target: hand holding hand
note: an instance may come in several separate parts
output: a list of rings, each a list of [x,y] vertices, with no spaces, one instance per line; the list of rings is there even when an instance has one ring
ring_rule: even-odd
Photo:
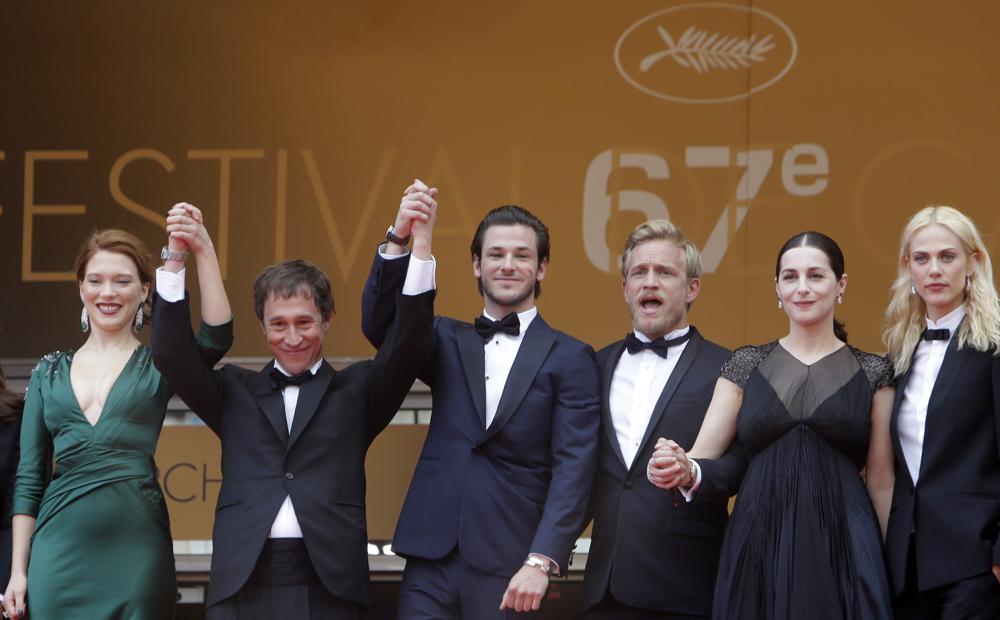
[[[12,574],[3,598],[3,610],[9,618],[15,619],[25,617],[26,601],[27,579],[25,574],[12,573]]]
[[[647,468],[647,477],[654,486],[668,490],[689,482],[690,472],[690,462],[684,450],[675,441],[662,438],[658,438],[655,449]]]
[[[196,255],[200,255],[209,250],[215,249],[204,225],[202,212],[196,207],[188,203],[176,203],[167,214],[167,229],[172,249],[188,249]],[[174,247],[174,243],[184,246],[179,248]]]
[[[437,188],[429,187],[419,179],[415,179],[413,183],[405,189],[402,197],[394,226],[394,234],[398,237],[414,236],[415,249],[417,241],[423,241],[429,244],[431,232],[436,218],[437,204],[435,198],[438,192]]]
[[[549,577],[541,569],[531,566],[522,566],[520,570],[513,576],[505,592],[499,610],[512,609],[517,612],[525,612],[538,610],[549,583]]]

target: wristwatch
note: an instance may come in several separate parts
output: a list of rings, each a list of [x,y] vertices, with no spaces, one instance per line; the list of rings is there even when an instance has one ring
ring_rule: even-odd
[[[524,563],[525,566],[529,566],[541,570],[546,576],[550,576],[552,572],[552,564],[536,556],[529,556],[527,560]]]
[[[402,246],[406,246],[409,242],[412,236],[408,236],[404,238],[399,237],[394,234],[394,226],[390,225],[386,232],[386,240],[391,243],[397,244]]]
[[[188,255],[188,251],[178,250],[173,250],[164,245],[161,251],[160,256],[161,260],[168,261],[173,261],[184,262]]]

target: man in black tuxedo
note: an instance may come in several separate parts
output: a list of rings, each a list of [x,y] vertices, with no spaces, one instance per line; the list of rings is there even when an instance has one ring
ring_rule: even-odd
[[[201,358],[191,328],[188,301],[184,294],[182,254],[165,252],[166,263],[157,276],[158,297],[153,322],[152,350],[155,362],[172,387],[221,439],[223,480],[216,509],[210,582],[206,600],[209,620],[295,618],[354,619],[370,601],[365,503],[365,455],[370,444],[396,413],[426,359],[433,307],[433,263],[430,254],[435,205],[432,200],[425,218],[413,227],[414,248],[402,293],[386,302],[394,305],[395,319],[377,356],[336,371],[322,357],[322,346],[334,312],[329,280],[319,268],[303,260],[292,260],[267,267],[254,282],[255,310],[274,360],[258,372],[231,365],[215,371]],[[205,238],[197,243],[188,238],[200,271],[218,269],[214,253],[202,227],[188,217],[182,225]]]
[[[407,560],[399,602],[399,620],[462,618],[481,620],[528,615],[539,607],[551,575],[565,571],[577,536],[583,526],[594,471],[599,421],[596,363],[591,347],[546,325],[534,304],[549,263],[549,231],[534,215],[517,206],[505,206],[492,210],[479,225],[472,243],[472,268],[486,307],[474,325],[444,317],[435,318],[430,362],[419,375],[432,389],[433,409],[429,429],[396,529],[392,548]],[[384,347],[383,335],[393,316],[384,299],[395,295],[406,262],[390,258],[401,246],[392,244],[376,258],[363,296],[363,331],[376,346]],[[404,194],[404,201],[429,201],[427,185],[416,182]]]
[[[659,437],[671,437],[688,450],[696,438],[721,369],[730,351],[704,339],[687,321],[687,312],[700,291],[701,261],[697,248],[668,220],[652,220],[639,225],[628,237],[622,259],[622,289],[632,320],[633,332],[598,352],[602,405],[602,426],[598,467],[591,503],[594,525],[584,582],[584,607],[586,620],[690,619],[710,617],[721,541],[728,518],[727,503],[746,467],[738,448],[711,465],[720,469],[722,487],[708,488],[708,480],[699,487],[692,502],[690,490],[669,492],[652,485],[646,476]]]

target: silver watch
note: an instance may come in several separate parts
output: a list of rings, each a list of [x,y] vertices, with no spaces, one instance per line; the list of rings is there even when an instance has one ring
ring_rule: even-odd
[[[161,251],[160,256],[161,260],[168,261],[173,261],[184,262],[188,255],[188,251],[178,250],[173,250],[164,245]]]
[[[552,571],[552,564],[536,556],[529,556],[527,560],[525,560],[524,565],[539,569],[547,576],[551,575]]]

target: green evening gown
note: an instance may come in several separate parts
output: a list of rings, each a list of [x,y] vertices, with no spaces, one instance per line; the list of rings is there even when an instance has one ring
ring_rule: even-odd
[[[149,348],[137,347],[111,389],[97,423],[92,426],[81,411],[69,381],[73,352],[47,354],[33,370],[25,399],[21,439],[21,459],[16,480],[13,513],[37,516],[30,549],[27,605],[31,620],[60,620],[70,618],[147,620],[172,619],[177,593],[173,552],[167,511],[158,481],[153,457],[171,392],[165,380],[153,364]],[[220,360],[232,340],[232,323],[215,327],[203,326],[198,338],[206,359]]]

